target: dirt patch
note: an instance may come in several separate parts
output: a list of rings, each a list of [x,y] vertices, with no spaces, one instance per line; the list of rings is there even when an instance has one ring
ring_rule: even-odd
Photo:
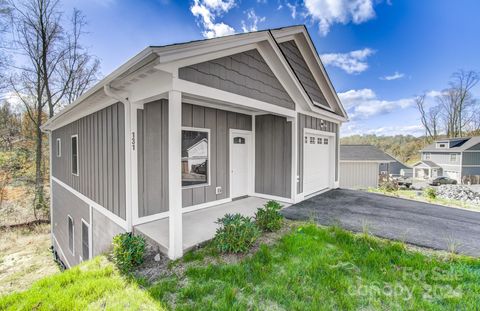
[[[53,260],[50,250],[51,243],[50,238],[50,226],[45,224],[24,228],[9,229],[0,231],[0,295],[6,294],[27,289],[32,283],[44,277],[55,273],[59,271],[58,267]]]

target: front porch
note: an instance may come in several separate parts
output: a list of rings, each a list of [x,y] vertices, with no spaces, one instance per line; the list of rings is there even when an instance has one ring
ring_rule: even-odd
[[[183,228],[182,232],[183,240],[182,246],[184,252],[189,250],[202,243],[212,239],[218,226],[215,222],[226,214],[232,214],[239,213],[243,215],[253,217],[258,208],[264,205],[269,200],[256,197],[248,197],[246,198],[237,200],[215,206],[189,212],[184,212],[182,215]],[[151,243],[156,244],[161,252],[168,254],[169,242],[169,217],[138,225],[134,227],[134,233],[144,235]],[[285,207],[290,204],[282,203]]]

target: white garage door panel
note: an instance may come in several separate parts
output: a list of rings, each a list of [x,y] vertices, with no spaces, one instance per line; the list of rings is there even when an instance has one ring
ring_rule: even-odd
[[[330,186],[331,174],[331,152],[333,144],[333,140],[331,137],[314,134],[304,134],[304,194],[307,195],[329,187]]]
[[[363,189],[371,187],[377,187],[378,183],[379,175],[379,163],[361,162],[340,162],[340,188],[346,188]]]

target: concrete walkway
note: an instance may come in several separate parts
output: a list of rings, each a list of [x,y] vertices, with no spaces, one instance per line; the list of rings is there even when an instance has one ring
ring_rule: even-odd
[[[404,241],[416,245],[435,249],[448,250],[454,247],[458,253],[474,256],[480,256],[480,213],[419,202],[353,190],[335,189],[311,198],[298,204],[285,208],[282,212],[287,218],[297,220],[306,220],[313,217],[320,225],[338,225],[349,230],[360,232],[366,229],[372,234],[389,239]]]

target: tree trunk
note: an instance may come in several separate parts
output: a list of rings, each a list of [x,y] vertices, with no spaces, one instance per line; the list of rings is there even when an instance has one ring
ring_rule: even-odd
[[[43,159],[43,134],[41,130],[43,109],[41,104],[38,105],[36,120],[36,137],[35,160],[35,184],[34,207],[34,215],[35,219],[38,219],[38,211],[42,210],[45,205],[44,190],[43,165],[42,167]]]

